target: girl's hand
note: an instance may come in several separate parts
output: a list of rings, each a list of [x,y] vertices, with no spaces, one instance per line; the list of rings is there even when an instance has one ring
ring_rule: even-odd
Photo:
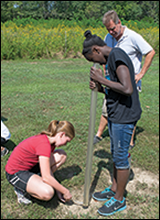
[[[64,195],[63,193],[63,197],[65,201],[66,202],[70,200],[71,200],[72,196],[69,190],[68,189]]]
[[[64,202],[65,204],[65,199],[63,198],[63,194],[61,192],[57,191],[56,192],[58,197],[60,201]]]
[[[105,93],[103,86],[99,83],[97,82],[96,84],[94,81],[90,81],[89,83],[90,89],[94,90],[97,86],[98,92]]]
[[[90,81],[89,86],[90,86],[90,90],[91,88],[92,90],[96,88],[96,83],[94,81]]]
[[[101,78],[103,78],[102,70],[100,69],[96,69],[95,67],[91,67],[90,72],[90,78],[95,81],[99,82]]]
[[[62,192],[56,191],[57,193],[57,195],[60,201],[62,201],[64,203],[68,201],[72,198],[72,196],[69,191],[70,190],[66,190],[66,193],[64,194],[60,193]]]

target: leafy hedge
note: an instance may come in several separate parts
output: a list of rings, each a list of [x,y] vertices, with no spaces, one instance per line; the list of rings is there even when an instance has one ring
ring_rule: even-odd
[[[71,56],[74,57],[81,56],[82,46],[84,38],[84,34],[85,30],[90,29],[94,33],[99,35],[103,39],[107,32],[105,26],[93,27],[88,24],[87,28],[79,26],[76,22],[69,25],[64,21],[56,20],[53,21],[51,20],[44,22],[41,20],[37,21],[31,18],[30,24],[26,24],[21,21],[21,23],[16,23],[12,22],[1,23],[1,59],[7,59],[28,58],[32,59],[39,58],[53,58],[60,54],[62,58],[63,57]],[[146,40],[154,49],[159,56],[159,27],[138,28],[139,24],[135,21],[128,21],[127,24],[123,23],[124,24],[131,29],[142,35]],[[49,22],[53,25],[49,28]],[[26,19],[21,19],[26,21]],[[20,22],[20,20],[15,21]]]
[[[18,28],[19,26],[24,27],[28,24],[36,26],[43,28],[44,27],[48,29],[57,27],[59,25],[63,24],[68,27],[74,27],[78,25],[79,26],[82,28],[86,28],[89,26],[94,27],[92,28],[104,27],[104,26],[101,20],[95,20],[94,18],[79,20],[68,20],[52,19],[52,18],[47,20],[43,19],[41,19],[37,20],[30,17],[27,18],[17,19],[14,18],[12,22],[11,20],[4,23],[5,27],[8,27],[14,25],[12,24],[16,24]],[[160,26],[156,23],[154,21],[152,18],[145,17],[140,21],[136,20],[134,21],[130,20],[128,21],[121,19],[122,23],[123,24],[127,26],[128,26],[128,23],[133,25],[137,29],[147,28],[152,27],[158,27]],[[136,21],[136,26],[135,24]]]

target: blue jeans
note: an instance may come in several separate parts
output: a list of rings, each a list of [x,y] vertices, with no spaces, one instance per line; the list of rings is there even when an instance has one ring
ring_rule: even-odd
[[[136,124],[137,123],[127,124],[119,124],[113,123],[108,119],[108,127],[110,138],[110,145],[113,161],[115,163],[115,167],[118,169],[127,169],[129,168],[128,153],[130,142],[134,127]]]

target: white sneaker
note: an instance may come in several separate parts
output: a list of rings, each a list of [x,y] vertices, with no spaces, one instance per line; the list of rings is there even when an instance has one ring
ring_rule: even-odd
[[[18,203],[29,204],[33,202],[28,198],[27,197],[30,197],[29,193],[28,195],[27,193],[24,193],[20,190],[15,187],[14,186],[14,191],[17,196]],[[26,198],[26,194],[27,194],[27,196]]]

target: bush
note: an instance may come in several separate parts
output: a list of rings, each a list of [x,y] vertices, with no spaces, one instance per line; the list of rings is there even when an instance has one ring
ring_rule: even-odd
[[[33,19],[22,19],[21,24],[19,21],[21,20],[16,20],[17,24],[12,22],[1,23],[1,55],[2,59],[6,59],[27,58],[33,59],[42,57],[45,58],[52,58],[59,54],[64,57],[71,56],[76,57],[81,55],[83,41],[84,39],[84,34],[85,30],[90,29],[94,33],[99,35],[103,39],[107,33],[105,27],[98,26],[96,28],[89,25],[89,20],[87,20],[82,24],[79,20],[79,26],[76,22],[72,22],[66,21],[60,22],[60,20],[55,20],[51,19],[47,21],[41,20],[37,21]],[[127,26],[132,29],[141,34],[146,40],[154,49],[159,56],[159,27],[152,27],[139,29],[139,24],[135,21],[128,21]],[[30,22],[30,25],[25,23]],[[34,21],[34,24],[31,22]],[[124,24],[126,25],[123,20]],[[84,27],[87,26],[87,28]]]
[[[15,23],[17,27],[24,27],[29,24],[32,25],[40,27],[44,27],[48,29],[57,27],[59,25],[63,24],[68,27],[74,27],[78,25],[79,26],[82,28],[87,28],[90,26],[94,28],[104,27],[102,20],[96,20],[93,18],[87,19],[83,18],[82,20],[65,20],[55,19],[51,18],[47,20],[43,19],[39,19],[37,20],[30,17],[20,19],[18,16],[18,19],[15,19],[14,17],[13,21],[8,21],[3,24],[7,27],[12,26],[13,23]],[[134,26],[137,29],[147,28],[154,27],[159,27],[159,26],[153,19],[149,17],[145,17],[140,21],[136,20],[132,21],[132,20],[127,21],[123,19],[121,19],[123,25],[129,26],[130,25]]]

